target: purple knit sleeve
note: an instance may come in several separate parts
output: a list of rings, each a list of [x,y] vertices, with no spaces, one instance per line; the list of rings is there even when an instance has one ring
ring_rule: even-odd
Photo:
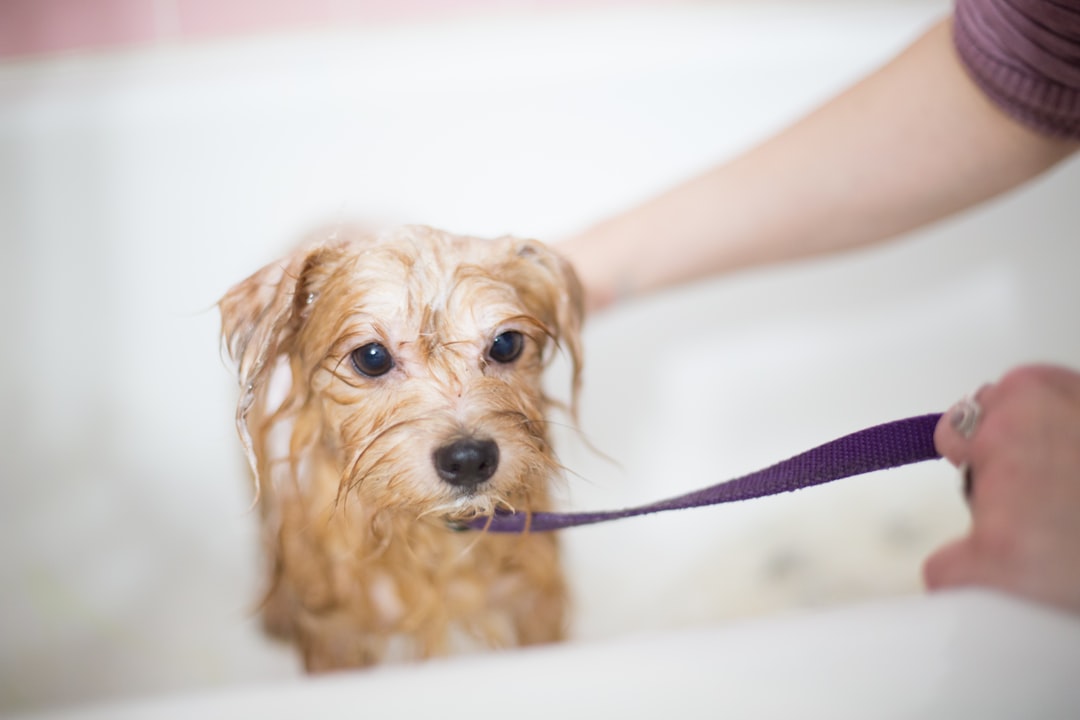
[[[961,60],[974,80],[990,99],[1014,119],[1044,134],[1080,140],[1080,0],[956,0],[954,24],[954,41]]]

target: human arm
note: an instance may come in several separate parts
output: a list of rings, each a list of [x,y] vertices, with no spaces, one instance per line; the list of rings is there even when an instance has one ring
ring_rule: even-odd
[[[1031,366],[1013,370],[995,384],[983,387],[975,397],[981,407],[980,419],[967,439],[959,432],[948,413],[937,426],[934,440],[939,451],[955,465],[966,465],[971,475],[971,527],[968,535],[938,550],[925,564],[924,576],[931,591],[973,585],[992,587],[1080,614],[1080,373],[1059,367]]]
[[[685,282],[753,266],[829,253],[878,242],[937,220],[1001,193],[1041,173],[1075,150],[1078,144],[1040,134],[1012,120],[985,96],[963,68],[952,42],[949,19],[936,25],[895,59],[783,131],[736,158],[559,244],[583,281],[590,310],[605,307],[621,297],[643,294]]]

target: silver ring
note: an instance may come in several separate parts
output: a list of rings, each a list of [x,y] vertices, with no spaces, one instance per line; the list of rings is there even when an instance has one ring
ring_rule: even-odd
[[[972,395],[963,399],[954,406],[950,412],[949,419],[950,425],[966,440],[970,440],[974,434],[982,413],[982,408]]]

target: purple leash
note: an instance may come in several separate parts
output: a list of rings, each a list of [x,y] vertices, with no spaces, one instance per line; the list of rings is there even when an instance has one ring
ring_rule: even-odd
[[[941,413],[935,413],[900,420],[871,427],[829,442],[754,473],[676,497],[632,508],[612,511],[568,513],[498,513],[491,517],[476,518],[461,527],[504,533],[553,530],[660,512],[733,502],[793,491],[860,474],[940,458],[932,438]]]

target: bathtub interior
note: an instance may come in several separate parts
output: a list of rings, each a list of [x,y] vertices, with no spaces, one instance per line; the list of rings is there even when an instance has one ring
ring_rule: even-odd
[[[250,494],[232,422],[235,386],[218,353],[215,300],[232,284],[279,255],[310,227],[336,221],[416,222],[479,235],[517,234],[553,241],[748,146],[885,59],[945,10],[943,2],[670,4],[488,13],[430,23],[335,28],[0,64],[0,262],[8,337],[0,364],[0,548],[0,711],[295,677],[294,654],[263,639],[252,614],[259,582]],[[563,505],[577,509],[619,507],[673,495],[747,472],[866,425],[945,408],[955,398],[1022,361],[1080,364],[1080,334],[1076,330],[1080,166],[1074,160],[1021,191],[893,244],[839,257],[744,273],[671,292],[589,319],[579,433],[561,427],[556,442],[569,474],[559,492]],[[942,463],[929,463],[783,497],[567,531],[563,542],[575,595],[574,641],[585,642],[920,592],[919,565],[929,550],[966,527],[955,473]],[[559,365],[551,386],[562,393],[567,369]]]

